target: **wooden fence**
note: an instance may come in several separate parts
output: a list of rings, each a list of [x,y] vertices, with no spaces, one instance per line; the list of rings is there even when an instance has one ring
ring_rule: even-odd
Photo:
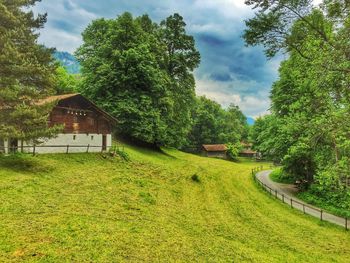
[[[282,193],[277,190],[272,188],[261,181],[255,176],[258,172],[263,170],[263,166],[252,169],[252,175],[254,180],[258,184],[268,193],[272,196],[286,204],[290,205],[291,208],[295,208],[301,210],[304,214],[308,214],[317,217],[322,221],[327,221],[342,226],[347,230],[349,230],[349,224],[350,222],[348,218],[344,217],[337,216],[324,211],[324,210],[311,206],[294,199],[293,198]],[[340,222],[343,221],[343,223]]]
[[[112,152],[123,151],[124,153],[124,146],[114,146],[116,145],[109,147],[103,146],[89,145],[91,144],[85,145],[71,145],[67,144],[69,145],[34,145],[28,146],[8,147],[0,146],[0,153],[6,151],[6,150],[10,153],[20,152],[24,153],[28,153],[34,155],[36,154],[38,149],[42,148],[49,149],[54,149],[61,148],[64,150],[60,153],[78,153],[87,152],[85,153],[94,152],[102,152],[107,151],[108,147]],[[74,149],[80,149],[78,148],[82,149],[78,152],[73,150]],[[93,149],[100,149],[97,151],[93,151]]]

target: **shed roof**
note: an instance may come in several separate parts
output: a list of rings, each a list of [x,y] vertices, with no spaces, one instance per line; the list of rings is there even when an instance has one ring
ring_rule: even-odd
[[[213,144],[211,145],[203,145],[204,150],[208,152],[214,152],[227,151],[227,149],[226,145],[222,144]]]

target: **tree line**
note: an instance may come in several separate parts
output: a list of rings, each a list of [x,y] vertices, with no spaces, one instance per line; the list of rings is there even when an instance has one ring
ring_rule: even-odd
[[[247,21],[247,29],[244,36],[246,41],[249,45],[255,45],[262,44],[265,48],[267,56],[271,57],[281,52],[286,53],[288,58],[283,61],[279,70],[279,78],[273,85],[271,93],[271,114],[257,120],[252,132],[255,148],[266,156],[282,164],[285,175],[304,182],[311,195],[337,207],[350,209],[350,193],[348,179],[350,175],[350,91],[350,2],[345,0],[324,0],[320,6],[314,6],[312,2],[303,0],[293,1],[274,1],[250,0],[245,2],[255,7],[258,11],[255,17]]]
[[[82,34],[83,42],[75,54],[82,67],[79,77],[72,76],[52,58],[53,49],[49,49],[37,43],[39,31],[46,23],[46,15],[34,16],[30,9],[38,0],[0,1],[0,16],[1,54],[0,85],[0,138],[17,138],[27,141],[52,137],[59,132],[61,127],[47,127],[47,121],[52,105],[41,105],[36,102],[49,95],[79,92],[113,115],[118,121],[116,133],[127,138],[158,146],[169,146],[178,148],[197,147],[204,143],[235,143],[248,136],[246,118],[236,105],[232,105],[227,109],[223,109],[219,104],[204,97],[196,97],[193,71],[200,65],[200,54],[196,48],[194,38],[186,33],[186,21],[177,13],[158,23],[153,22],[148,15],[134,17],[129,13],[125,13],[114,19],[99,19],[92,21]]]

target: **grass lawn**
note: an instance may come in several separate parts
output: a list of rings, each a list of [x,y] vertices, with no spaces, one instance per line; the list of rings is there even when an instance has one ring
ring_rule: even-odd
[[[303,262],[349,262],[350,248],[350,234],[341,228],[304,215],[273,199],[256,186],[250,174],[251,168],[262,165],[250,161],[235,163],[221,160],[204,158],[171,150],[165,150],[166,154],[127,146],[126,150],[130,157],[129,162],[110,157],[104,158],[99,154],[48,155],[16,157],[0,157],[0,262],[117,262],[124,261],[139,262],[143,261],[154,262]]]

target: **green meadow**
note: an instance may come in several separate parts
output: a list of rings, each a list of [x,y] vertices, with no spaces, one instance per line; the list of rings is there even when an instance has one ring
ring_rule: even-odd
[[[98,154],[43,155],[35,156],[25,155],[0,157],[0,262],[179,262],[348,262],[350,253],[350,234],[341,228],[302,214],[275,200],[264,192],[254,183],[250,171],[254,166],[269,165],[245,160],[236,163],[215,159],[209,159],[166,148],[161,152],[126,146],[126,151],[130,160]]]

